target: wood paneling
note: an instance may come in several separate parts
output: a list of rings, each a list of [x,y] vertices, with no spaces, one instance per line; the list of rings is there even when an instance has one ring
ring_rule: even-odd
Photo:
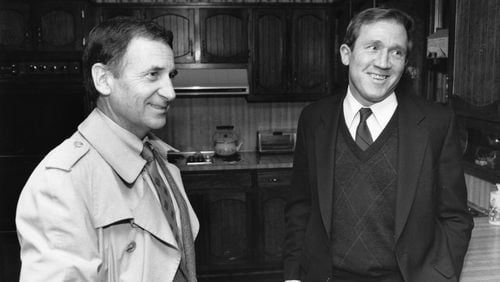
[[[476,106],[482,106],[490,104],[500,99],[500,1],[496,0],[465,0],[457,2],[455,44],[454,93],[469,103]]]
[[[231,124],[240,132],[243,143],[241,151],[256,151],[256,130],[271,129],[295,128],[301,110],[308,103],[304,102],[256,103],[249,103],[242,97],[198,97],[196,98],[176,98],[168,113],[167,124],[164,128],[155,132],[158,136],[176,148],[183,151],[206,150],[213,150],[212,143],[212,138],[217,126]]]

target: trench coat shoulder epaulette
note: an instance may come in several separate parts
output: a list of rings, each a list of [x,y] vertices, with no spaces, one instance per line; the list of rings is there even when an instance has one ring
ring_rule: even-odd
[[[48,169],[52,168],[59,169],[67,171],[71,171],[72,167],[90,150],[90,146],[85,139],[74,136],[68,139],[67,139],[52,151],[47,158],[45,167]]]

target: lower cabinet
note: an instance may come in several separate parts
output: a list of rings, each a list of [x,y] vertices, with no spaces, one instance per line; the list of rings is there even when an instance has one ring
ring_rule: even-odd
[[[20,252],[16,230],[10,231],[0,231],[0,281],[19,281],[19,276],[21,264],[20,257]]]
[[[267,170],[243,170],[199,172],[184,172],[182,176],[187,193],[200,221],[200,232],[196,240],[197,266],[199,281],[282,281],[282,250],[284,235],[284,214],[285,200],[290,180],[290,169],[269,169]]]

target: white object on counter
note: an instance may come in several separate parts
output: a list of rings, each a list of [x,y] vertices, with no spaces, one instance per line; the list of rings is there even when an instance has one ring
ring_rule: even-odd
[[[490,192],[490,204],[489,219],[489,223],[495,225],[500,225],[500,184],[496,184],[497,191],[494,191]]]

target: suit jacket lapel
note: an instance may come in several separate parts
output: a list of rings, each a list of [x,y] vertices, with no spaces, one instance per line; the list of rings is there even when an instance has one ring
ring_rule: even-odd
[[[398,240],[404,227],[412,205],[421,169],[423,159],[428,140],[427,132],[422,122],[426,116],[421,111],[419,106],[409,97],[403,94],[402,98],[398,96],[398,114],[399,140],[398,163],[398,189],[396,201],[395,230],[395,239]]]
[[[325,107],[323,112],[321,114],[321,123],[315,128],[315,146],[316,166],[319,206],[326,233],[330,236],[332,209],[332,203],[334,180],[334,170],[335,148],[337,137],[337,130],[340,117],[343,98],[343,94],[341,99],[336,99],[334,103],[329,107]]]

